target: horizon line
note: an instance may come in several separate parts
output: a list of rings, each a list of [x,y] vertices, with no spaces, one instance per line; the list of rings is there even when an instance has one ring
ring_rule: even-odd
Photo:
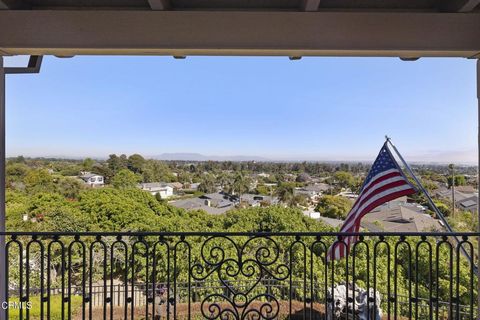
[[[284,162],[300,162],[335,163],[371,163],[375,160],[373,156],[371,160],[363,159],[341,159],[340,157],[335,159],[289,158],[276,158],[274,157],[270,158],[262,156],[246,156],[242,155],[222,156],[205,155],[198,153],[165,153],[157,155],[143,155],[137,152],[129,154],[127,153],[110,153],[118,156],[124,154],[128,156],[135,154],[138,154],[148,160],[168,161],[199,162],[211,161],[216,162],[224,162],[228,161],[235,162],[275,162],[279,163]],[[83,160],[89,158],[94,160],[103,161],[108,160],[108,156],[86,156],[78,155],[74,156],[60,155],[22,155],[24,154],[10,155],[6,154],[6,159],[8,160],[22,156],[27,159],[45,159],[68,160]],[[408,163],[426,165],[424,164],[441,165],[447,165],[453,163],[468,166],[478,166],[477,161],[442,161],[420,160],[409,161]],[[194,155],[203,157],[203,159],[174,158],[168,159],[162,159],[161,156],[174,155],[176,154],[189,155]]]

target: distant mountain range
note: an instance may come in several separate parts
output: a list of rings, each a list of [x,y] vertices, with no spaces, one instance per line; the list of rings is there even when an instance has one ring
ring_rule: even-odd
[[[152,156],[153,159],[162,160],[168,160],[191,161],[207,161],[209,160],[216,161],[271,161],[270,159],[256,156],[214,156],[204,155],[197,153],[163,153],[163,154]]]

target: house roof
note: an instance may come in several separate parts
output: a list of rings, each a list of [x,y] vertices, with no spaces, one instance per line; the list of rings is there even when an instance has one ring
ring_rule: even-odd
[[[435,190],[435,195],[445,198],[450,199],[451,202],[452,193],[451,189],[443,188],[441,189]],[[472,196],[472,193],[464,192],[458,191],[460,190],[455,189],[455,198],[456,202],[461,201]]]
[[[323,183],[315,183],[317,184],[312,184],[308,185],[303,188],[304,189],[307,191],[320,192],[329,190],[331,187],[330,185]]]
[[[454,188],[460,192],[465,193],[474,193],[478,191],[472,186],[470,185],[466,185],[464,186],[457,186]]]
[[[250,204],[261,203],[259,202],[266,201],[272,203],[272,204],[278,202],[278,199],[274,197],[266,195],[248,194],[243,194],[241,198],[242,198],[242,201],[245,201],[249,203]]]
[[[79,176],[79,178],[85,181],[88,181],[90,178],[95,177],[103,177],[103,176],[98,174],[92,173],[86,173],[84,174]]]
[[[166,184],[172,187],[177,189],[181,189],[183,186],[183,184],[179,182],[170,182],[172,183],[168,183]]]
[[[362,227],[366,228],[372,231],[401,232],[415,232],[428,231],[440,229],[440,225],[437,220],[433,219],[430,215],[419,212],[399,204],[399,205],[383,207],[381,210],[369,213],[363,218],[361,223]]]
[[[215,200],[222,201],[220,200],[230,199],[228,198],[232,197],[227,194],[220,192],[216,192],[218,193],[213,193],[205,194],[201,196],[200,197],[200,198],[205,199]]]
[[[461,200],[456,202],[457,205],[466,210],[473,209],[475,209],[477,206],[478,197],[475,195]]]
[[[216,207],[212,206],[209,206],[204,202],[208,199],[202,198],[190,198],[188,199],[183,199],[170,202],[170,204],[176,207],[181,208],[188,210],[203,210],[210,214],[222,214],[229,210],[233,208],[233,205],[225,206],[220,206]]]
[[[161,188],[172,187],[167,184],[168,183],[160,182],[154,182],[150,183],[143,183],[139,184],[140,187],[144,189],[157,188]]]
[[[321,216],[317,219],[319,220],[325,223],[325,224],[329,225],[333,227],[337,227],[341,226],[344,222],[344,220],[337,219]]]

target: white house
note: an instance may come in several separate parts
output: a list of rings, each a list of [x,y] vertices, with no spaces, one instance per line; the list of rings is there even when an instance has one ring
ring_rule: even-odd
[[[153,182],[155,183],[141,183],[139,186],[140,189],[150,192],[153,195],[159,194],[162,199],[165,199],[170,197],[173,196],[173,191],[174,191],[173,187],[165,183],[157,182]]]
[[[81,176],[80,174],[80,180],[81,178],[84,182],[86,184],[92,187],[103,187],[104,185],[104,177],[100,175],[93,173],[87,172],[83,172]]]

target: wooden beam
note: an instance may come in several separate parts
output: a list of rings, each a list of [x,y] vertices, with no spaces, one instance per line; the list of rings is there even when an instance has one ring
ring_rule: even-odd
[[[152,10],[168,10],[171,8],[171,4],[169,0],[148,0],[150,6]]]
[[[104,11],[4,10],[0,12],[0,52],[8,54],[51,55],[65,56],[82,54],[97,55],[166,55],[177,56],[200,55],[241,55],[250,56],[267,55],[290,56],[388,56],[410,58],[426,56],[457,57],[473,57],[480,54],[480,14],[441,13],[333,12],[260,12],[154,11]]]
[[[322,0],[303,0],[301,9],[302,11],[313,12],[318,11],[319,5],[320,7],[320,1]]]
[[[466,0],[464,4],[460,6],[460,8],[456,11],[461,12],[470,12],[474,10],[480,3],[480,0]]]
[[[22,0],[0,0],[0,10],[8,10],[6,9],[14,10],[25,9],[29,9],[32,7],[31,6],[27,4]]]
[[[28,64],[26,67],[4,67],[4,70],[6,74],[30,74],[39,73],[40,71],[41,66],[43,57],[41,56],[30,56]]]
[[[440,6],[439,7],[441,11],[448,12],[455,12],[464,13],[473,11],[479,4],[480,6],[480,0],[444,0],[440,2]]]

